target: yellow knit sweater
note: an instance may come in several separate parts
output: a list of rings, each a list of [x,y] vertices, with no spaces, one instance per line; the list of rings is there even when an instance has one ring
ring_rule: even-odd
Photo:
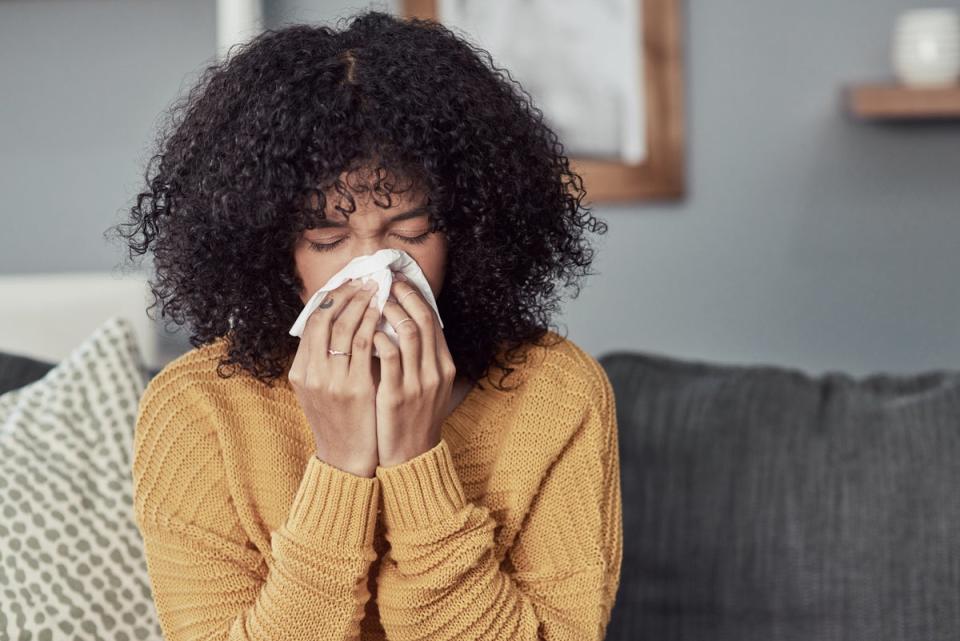
[[[501,373],[495,367],[446,418],[438,446],[400,465],[378,468],[373,479],[347,473],[316,458],[312,431],[285,376],[272,390],[244,372],[223,380],[214,371],[226,341],[222,338],[178,357],[151,380],[141,400],[136,425],[132,469],[135,517],[144,541],[154,600],[165,639],[298,640],[385,639],[471,640],[602,639],[618,589],[622,554],[622,520],[615,403],[609,380],[598,362],[568,339],[549,347],[532,346],[526,363],[506,381],[523,383],[513,391],[499,391],[490,384]]]

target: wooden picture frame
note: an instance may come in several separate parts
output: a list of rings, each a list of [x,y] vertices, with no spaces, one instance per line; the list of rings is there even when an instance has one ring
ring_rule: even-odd
[[[685,158],[684,93],[681,24],[681,0],[635,0],[640,3],[641,41],[645,114],[646,156],[642,162],[633,164],[604,159],[569,157],[571,168],[583,178],[587,203],[680,200],[685,194]],[[438,20],[437,0],[399,0],[399,16]]]

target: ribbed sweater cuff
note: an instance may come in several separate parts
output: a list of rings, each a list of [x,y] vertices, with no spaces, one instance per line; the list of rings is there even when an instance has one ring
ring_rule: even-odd
[[[288,515],[285,526],[290,533],[302,541],[319,541],[327,545],[360,547],[372,545],[375,531],[379,502],[378,480],[352,474],[324,462],[315,455],[311,455]]]
[[[463,488],[454,466],[451,453],[445,440],[441,439],[437,445],[423,453],[398,465],[376,468],[376,474],[382,492],[384,526],[389,530],[411,530],[422,529],[448,518],[463,508],[466,504]]]

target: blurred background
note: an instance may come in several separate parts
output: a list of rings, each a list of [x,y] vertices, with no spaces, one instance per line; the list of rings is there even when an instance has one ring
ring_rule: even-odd
[[[926,641],[956,639],[960,621],[960,557],[955,538],[960,526],[960,154],[960,0],[930,5],[902,0],[711,1],[707,0],[438,0],[434,2],[499,26],[518,55],[525,47],[545,71],[529,76],[531,86],[553,81],[551,98],[589,94],[589,107],[562,113],[594,143],[617,141],[611,102],[545,65],[562,53],[624,61],[613,77],[637,79],[621,39],[578,49],[573,40],[593,19],[615,31],[627,7],[641,6],[677,29],[683,98],[681,179],[666,199],[600,199],[584,202],[610,227],[596,240],[595,272],[555,320],[563,333],[602,362],[616,395],[624,531],[622,577],[608,638],[722,641]],[[100,509],[129,506],[129,444],[142,387],[128,384],[126,329],[103,322],[119,315],[132,323],[146,366],[155,371],[190,348],[185,335],[147,317],[150,258],[137,271],[126,269],[125,248],[106,241],[104,231],[127,219],[166,111],[253,21],[268,29],[301,22],[330,24],[368,7],[396,13],[431,0],[353,3],[330,0],[0,0],[0,474],[0,543],[0,625],[35,625],[26,608],[64,601],[64,559],[78,564],[69,585],[96,616],[128,607],[115,638],[159,638],[155,620],[133,596],[149,597],[146,568],[132,545],[108,555],[74,554],[66,542],[105,544],[104,531],[136,533],[129,514]],[[619,138],[627,158],[665,132],[650,127]],[[70,480],[51,502],[36,499],[48,478]],[[940,89],[904,89],[910,81],[946,75]],[[87,560],[108,560],[109,583],[91,575]],[[597,79],[610,69],[598,64],[579,67],[580,80]],[[571,46],[547,49],[536,36],[561,34]],[[666,34],[653,31],[657,56],[671,58]],[[71,535],[60,517],[87,508]],[[31,556],[38,540],[51,550],[41,568]],[[137,582],[120,591],[115,576]],[[76,607],[61,615],[78,624]]]
[[[593,354],[626,349],[732,363],[771,363],[817,372],[838,369],[854,374],[957,366],[960,359],[960,127],[955,120],[872,123],[851,115],[843,102],[843,86],[889,77],[891,29],[898,14],[919,5],[905,0],[811,1],[788,3],[691,1],[682,11],[686,153],[686,194],[676,202],[596,203],[592,212],[609,224],[610,233],[597,238],[596,272],[558,320],[571,339]],[[189,348],[182,334],[169,334],[146,318],[138,287],[120,267],[123,249],[104,240],[103,230],[123,219],[141,184],[159,115],[217,55],[217,3],[213,0],[7,0],[0,3],[0,187],[4,197],[0,220],[0,349],[55,361],[99,324],[105,306],[137,318],[148,358],[155,367]],[[368,6],[395,12],[395,2],[360,3],[273,0],[262,3],[265,27],[291,22],[329,22]],[[102,274],[113,274],[112,287],[103,286]]]

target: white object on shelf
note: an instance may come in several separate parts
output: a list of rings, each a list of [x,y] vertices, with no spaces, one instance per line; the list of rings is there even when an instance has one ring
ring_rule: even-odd
[[[895,74],[902,84],[914,87],[939,87],[955,85],[960,77],[960,11],[948,8],[929,8],[904,11],[898,17],[895,24],[892,47],[892,61]]]

